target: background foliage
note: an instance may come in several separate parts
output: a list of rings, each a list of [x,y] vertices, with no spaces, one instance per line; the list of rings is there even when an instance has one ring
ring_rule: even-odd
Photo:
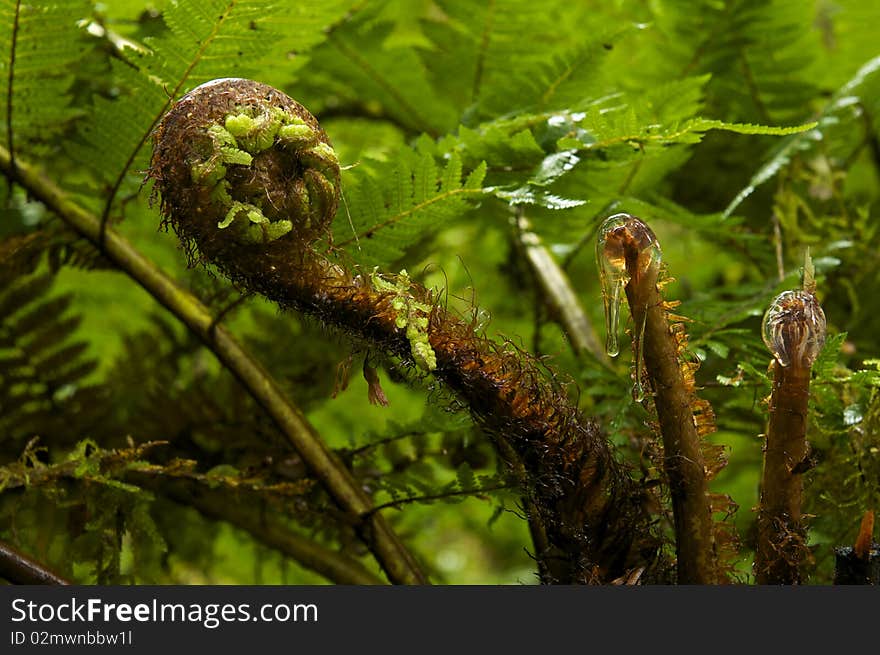
[[[0,2],[0,138],[16,157],[39,165],[80,203],[99,214],[218,313],[240,294],[209,271],[187,268],[174,236],[157,231],[158,216],[142,183],[149,156],[149,133],[174,98],[212,77],[248,76],[284,89],[319,117],[346,166],[333,240],[353,260],[445,288],[448,305],[538,354],[547,355],[586,413],[596,415],[623,457],[652,475],[643,451],[653,432],[651,413],[632,401],[629,351],[614,360],[572,348],[522,246],[525,224],[567,276],[592,326],[604,322],[592,246],[600,220],[619,210],[639,215],[656,229],[673,282],[665,296],[682,300],[700,384],[718,416],[714,440],[728,448],[729,464],[712,484],[740,506],[732,517],[741,540],[740,577],[748,581],[770,358],[759,337],[760,317],[774,294],[797,285],[805,248],[810,246],[831,337],[815,370],[809,431],[816,467],[806,476],[817,584],[830,581],[832,547],[853,542],[862,511],[880,505],[880,344],[878,240],[880,53],[874,33],[880,6],[855,0],[533,2],[529,0],[334,0],[318,2],[227,0],[32,3]],[[11,184],[2,191],[0,247],[0,536],[81,582],[319,583],[321,579],[259,538],[268,526],[306,536],[376,568],[267,418],[218,362],[135,285]],[[258,298],[247,298],[223,315],[348,463],[437,581],[457,583],[534,583],[529,535],[517,499],[489,444],[443,390],[295,315],[281,313]],[[379,368],[390,407],[372,406],[359,373],[364,356]],[[353,356],[351,384],[341,391],[336,366]]]

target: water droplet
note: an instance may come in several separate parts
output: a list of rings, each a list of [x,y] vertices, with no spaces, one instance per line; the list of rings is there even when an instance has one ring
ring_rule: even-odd
[[[610,357],[619,354],[618,328],[623,291],[631,279],[631,272],[638,276],[661,259],[661,251],[654,234],[642,221],[628,214],[616,214],[605,220],[600,227],[596,247],[596,256],[604,302],[606,330],[606,351]],[[631,308],[635,327],[634,356],[636,362],[637,384],[641,388],[642,346],[647,309],[646,307]]]
[[[641,381],[642,380],[638,380],[633,384],[632,395],[633,399],[636,403],[640,403],[644,400],[646,396],[644,386]]]
[[[630,278],[627,270],[623,234],[626,229],[626,220],[628,216],[624,214],[618,214],[607,219],[600,227],[596,247],[596,258],[604,304],[606,335],[606,353],[613,357],[619,354],[619,346],[618,335],[621,298],[624,289]]]
[[[824,313],[813,294],[800,290],[784,291],[777,296],[764,315],[762,330],[762,336],[765,344],[782,367],[792,366],[811,367],[825,343],[826,329],[826,321]]]
[[[474,307],[471,313],[471,324],[475,333],[480,333],[484,332],[491,319],[490,313],[485,309]]]
[[[844,409],[843,418],[844,425],[849,426],[853,426],[863,421],[863,414],[862,407],[858,404],[851,404]]]
[[[647,313],[647,306],[638,308],[639,310],[633,317],[636,329],[635,336],[633,340],[633,355],[635,366],[634,398],[636,402],[640,402],[644,400],[645,394],[643,383],[643,375],[644,367],[643,352],[644,336]]]

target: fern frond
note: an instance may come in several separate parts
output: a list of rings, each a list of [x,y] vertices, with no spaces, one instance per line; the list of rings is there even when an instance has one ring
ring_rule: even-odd
[[[315,50],[313,54],[316,65],[301,72],[300,88],[309,105],[319,113],[329,100],[337,107],[352,108],[374,114],[377,109],[406,130],[415,133],[425,132],[436,136],[455,126],[458,116],[456,110],[431,84],[426,68],[419,56],[412,48],[382,48],[383,36],[389,33],[389,26],[380,24],[368,28],[355,21],[331,34],[325,44]]]
[[[45,236],[43,232],[38,231],[30,233],[10,236],[0,242],[0,276],[7,277],[20,276],[31,272],[35,269],[42,254],[45,241]]]
[[[32,150],[39,143],[48,143],[78,114],[70,102],[71,85],[74,81],[75,67],[90,47],[86,35],[79,22],[90,14],[92,4],[83,0],[49,3],[32,3],[15,0],[3,0],[0,4],[0,82],[3,86],[3,99],[0,103],[0,131],[5,145],[15,154]]]
[[[145,466],[142,461],[148,452],[165,442],[149,442],[128,448],[115,450],[99,448],[92,440],[87,439],[78,443],[55,463],[46,464],[26,451],[17,461],[0,467],[0,490],[51,485],[61,478],[73,478],[102,483],[108,482],[131,468],[136,470]]]
[[[304,75],[306,95],[315,94],[317,102],[333,102],[332,107],[358,109],[356,113],[385,114],[408,131],[426,132],[435,137],[454,128],[459,121],[472,126],[477,120],[509,114],[519,108],[565,107],[570,102],[583,100],[607,81],[601,63],[616,38],[631,28],[609,30],[590,18],[595,13],[573,3],[555,2],[535,3],[524,0],[500,0],[484,3],[445,0],[431,3],[385,3],[377,9],[366,8],[357,18],[333,33],[327,44],[315,53],[318,65]]]
[[[816,123],[811,124],[809,131],[794,134],[782,141],[772,150],[767,158],[750,179],[748,185],[739,192],[724,210],[724,216],[728,217],[761,185],[774,178],[778,172],[787,166],[796,155],[812,150],[818,144],[824,142],[826,133],[838,127],[840,123],[850,124],[859,118],[851,112],[853,106],[862,103],[873,105],[876,101],[876,93],[880,80],[880,55],[865,63],[853,77],[837,91],[821,113]]]
[[[279,481],[270,477],[266,471],[241,471],[230,465],[218,465],[203,473],[197,470],[198,464],[195,460],[175,459],[165,464],[157,464],[145,461],[134,461],[126,468],[126,472],[130,471],[153,478],[158,482],[174,480],[183,480],[206,488],[222,490],[234,493],[252,493],[280,499],[303,495],[313,487],[314,481],[306,478],[294,481]]]
[[[90,270],[109,267],[109,263],[97,249],[88,242],[62,230],[49,227],[32,232],[12,236],[0,241],[0,277],[16,277],[33,273],[45,255],[51,270],[56,271],[63,266],[70,266],[81,269]]]
[[[79,322],[78,317],[69,315],[72,295],[47,297],[53,279],[49,274],[13,278],[0,294],[0,315],[4,316],[0,328],[0,441],[4,452],[17,449],[34,435],[51,436],[62,442],[77,438],[78,427],[91,424],[103,411],[103,390],[85,382],[96,367],[96,362],[86,357],[87,344],[70,339]],[[70,416],[76,416],[76,423],[71,423]]]
[[[589,53],[591,46],[582,46],[584,34],[590,32],[588,10],[575,3],[548,2],[536,3],[529,0],[495,0],[485,3],[474,3],[461,0],[444,0],[440,5],[447,19],[428,31],[443,57],[437,59],[434,53],[427,53],[424,58],[437,79],[451,87],[444,91],[457,100],[459,108],[483,119],[506,114],[527,104],[539,105],[544,94],[553,95],[554,84],[561,85],[567,76],[577,78],[583,72],[590,73],[589,67],[594,61]],[[595,34],[604,34],[606,30],[597,30]],[[576,90],[577,83],[569,87]]]
[[[666,146],[676,144],[692,144],[699,143],[706,132],[712,130],[721,130],[751,135],[774,135],[781,136],[803,133],[815,127],[816,123],[784,127],[737,123],[728,123],[723,121],[703,118],[690,119],[683,122],[664,125],[648,124],[640,120],[631,104],[618,111],[604,111],[595,107],[587,112],[580,124],[583,134],[579,137],[561,140],[560,147],[576,147],[586,151],[604,149],[625,144],[634,147]]]
[[[509,68],[506,82],[483,89],[480,96],[480,105],[486,115],[507,115],[515,110],[544,111],[549,109],[568,110],[579,110],[617,86],[612,73],[605,68],[606,59],[614,47],[629,34],[640,28],[634,25],[610,28],[606,25],[592,29],[586,25],[583,32],[589,36],[569,46],[546,45],[520,66]],[[552,56],[545,60],[547,49]]]
[[[353,232],[353,236],[337,244],[347,248],[357,261],[367,264],[388,265],[398,260],[406,249],[472,208],[483,196],[482,182],[485,175],[485,165],[478,165],[462,178],[462,163],[459,155],[451,154],[442,170],[437,164],[433,154],[424,151],[404,150],[395,161],[377,166],[371,174],[355,170],[346,181],[345,192],[351,223],[343,210],[337,217],[336,234],[340,235]]]
[[[530,204],[552,209],[568,209],[589,202],[600,205],[631,193],[636,173],[644,184],[659,178],[682,163],[688,152],[686,147],[700,142],[708,130],[723,130],[742,134],[783,135],[799,133],[812,128],[813,124],[785,127],[730,123],[694,116],[701,106],[702,88],[708,78],[704,76],[675,81],[630,98],[623,94],[608,96],[592,103],[583,111],[562,111],[520,115],[488,122],[474,129],[461,127],[457,135],[444,138],[437,145],[437,152],[458,152],[468,167],[478,160],[486,161],[490,174],[486,191],[511,205]]]
[[[674,78],[693,74],[712,73],[707,92],[710,113],[731,121],[790,122],[804,119],[817,89],[810,77],[810,68],[818,48],[818,38],[813,26],[813,5],[795,0],[725,0],[721,2],[706,0],[690,4],[686,9],[673,2],[664,1],[652,4],[653,19],[662,38],[653,61],[646,63],[653,68],[652,73]]]

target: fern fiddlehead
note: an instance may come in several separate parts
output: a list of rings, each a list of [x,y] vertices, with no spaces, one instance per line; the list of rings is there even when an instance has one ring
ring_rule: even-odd
[[[799,584],[803,578],[803,567],[810,557],[802,514],[803,474],[808,468],[808,447],[806,436],[811,368],[825,343],[826,323],[824,313],[815,296],[815,284],[812,279],[811,262],[807,256],[804,289],[785,291],[773,301],[764,316],[762,335],[766,345],[773,355],[773,382],[761,484],[761,496],[757,522],[758,529],[755,568],[756,579],[759,584]]]
[[[270,87],[247,80],[228,79],[202,85],[176,104],[157,127],[150,174],[161,197],[165,219],[186,245],[191,255],[215,266],[233,281],[282,305],[310,314],[434,375],[463,399],[486,432],[509,444],[528,471],[532,496],[529,505],[547,534],[546,548],[536,554],[549,582],[600,582],[614,579],[654,562],[657,546],[641,491],[614,457],[606,440],[594,423],[583,418],[561,387],[547,379],[537,362],[510,344],[500,345],[477,334],[473,325],[447,312],[437,303],[437,294],[401,274],[393,276],[351,269],[317,250],[315,243],[334,214],[339,183],[338,165],[320,125],[299,104]]]
[[[708,487],[708,479],[713,473],[712,467],[707,467],[704,452],[707,448],[700,438],[714,429],[714,418],[710,405],[696,396],[692,364],[678,360],[686,345],[686,334],[681,319],[668,312],[677,304],[664,301],[661,294],[661,251],[653,231],[641,220],[628,214],[617,214],[605,220],[599,230],[596,251],[605,304],[608,354],[618,354],[617,332],[619,319],[619,306],[625,292],[633,322],[633,354],[635,373],[634,397],[641,402],[646,395],[643,377],[648,377],[652,389],[663,443],[663,463],[672,501],[678,560],[678,582],[688,584],[709,584],[717,582],[719,576],[715,538],[717,529],[712,522],[712,499]]]
[[[308,240],[325,232],[336,210],[339,193],[340,178],[338,161],[326,135],[312,115],[298,103],[268,86],[247,80],[222,79],[205,84],[185,96],[158,126],[151,171],[162,193],[163,207],[176,232],[184,239],[210,250],[205,241],[211,239],[237,246],[269,243],[291,232],[299,240]]]

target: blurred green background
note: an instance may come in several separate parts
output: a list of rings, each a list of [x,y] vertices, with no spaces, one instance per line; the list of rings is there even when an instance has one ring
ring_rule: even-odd
[[[318,116],[344,164],[342,203],[332,229],[347,258],[366,269],[405,270],[426,286],[442,289],[448,306],[548,361],[568,384],[572,400],[596,420],[637,475],[659,475],[642,450],[655,439],[653,409],[631,401],[632,365],[628,337],[618,358],[574,350],[553,299],[541,291],[541,274],[523,253],[522,217],[571,287],[599,342],[605,341],[602,298],[593,251],[597,225],[615,211],[640,215],[656,231],[669,277],[665,298],[680,300],[690,336],[689,358],[700,360],[696,383],[715,409],[718,431],[709,438],[727,449],[729,463],[711,485],[739,505],[730,520],[739,536],[738,581],[749,582],[770,357],[760,340],[760,317],[775,293],[798,286],[805,250],[809,246],[829,327],[829,341],[814,374],[809,433],[816,465],[806,477],[815,584],[831,582],[834,547],[853,543],[862,514],[880,500],[878,383],[880,270],[877,251],[879,54],[875,33],[880,7],[862,1],[562,2],[391,0],[312,2],[3,2],[1,51],[4,81],[3,145],[42,170],[78,203],[98,216],[217,313],[232,306],[222,321],[274,375],[327,443],[341,452],[404,540],[440,584],[532,584],[537,582],[530,538],[518,496],[489,443],[450,394],[430,378],[297,314],[241,293],[206,267],[190,267],[173,233],[163,230],[143,177],[149,161],[149,133],[170,99],[215,76],[247,76],[282,88]],[[131,279],[111,267],[20,187],[3,190],[0,355],[0,536],[83,583],[325,583],[324,579],[240,529],[202,514],[159,491],[132,485],[102,457],[150,441],[169,442],[131,458],[169,468],[178,457],[193,462],[181,478],[210,489],[241,509],[379,570],[315,484],[294,493],[276,486],[302,480],[306,472],[262,411],[207,351]],[[456,160],[463,166],[453,191],[486,165],[477,198],[448,198],[434,174],[426,207],[409,195],[395,214],[399,183],[427,160],[440,171]],[[360,367],[365,355],[378,369],[390,406],[371,406]],[[350,386],[334,396],[338,366],[353,355]],[[355,239],[390,219],[399,229]],[[750,125],[796,128],[778,136]],[[27,470],[42,471],[41,481],[22,481]]]

